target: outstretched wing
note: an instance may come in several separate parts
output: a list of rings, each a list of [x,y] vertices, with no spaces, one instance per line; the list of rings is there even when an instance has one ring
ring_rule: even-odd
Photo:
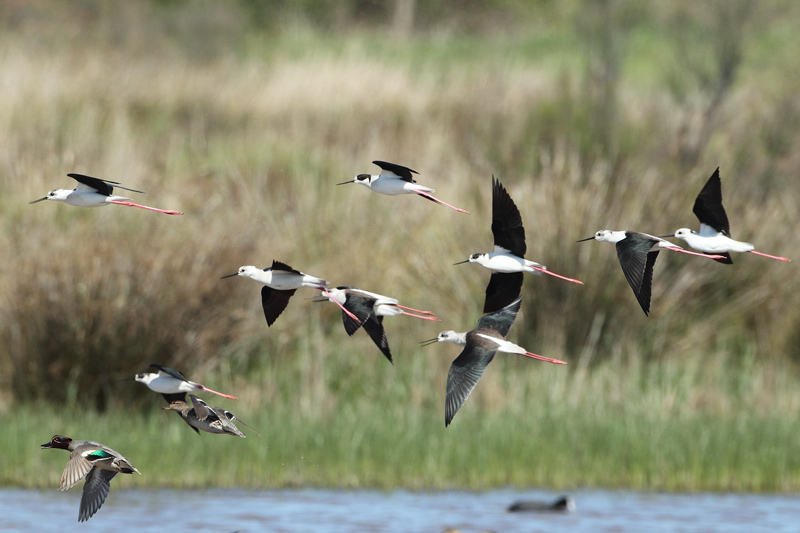
[[[363,325],[365,330],[373,341],[389,361],[391,364],[393,362],[384,327],[382,326],[383,317],[371,314]]]
[[[491,228],[494,239],[494,245],[501,247],[520,258],[524,257],[526,250],[525,233],[520,213],[516,205],[502,184],[493,175],[492,179],[493,191],[492,223]]]
[[[728,219],[722,204],[721,183],[718,167],[708,180],[696,198],[693,211],[701,223],[701,234],[703,225],[708,226],[716,231],[730,237],[730,231]]]
[[[485,315],[478,320],[477,330],[490,329],[497,331],[505,338],[520,309],[522,298],[521,293],[512,303],[495,312]]]
[[[158,370],[174,378],[184,381],[189,381],[180,371],[174,369],[159,365],[155,364],[150,364],[149,366]]]
[[[344,306],[349,312],[356,316],[358,320],[356,320],[343,311],[342,314],[343,325],[348,335],[351,336],[368,320],[373,311],[374,304],[377,299],[353,293],[352,291],[346,292]]]
[[[273,289],[265,285],[261,290],[262,302],[262,306],[268,326],[272,325],[285,309],[290,299],[296,291],[296,289],[282,290]]]
[[[491,275],[489,283],[486,288],[486,295],[483,313],[491,313],[497,311],[510,304],[520,295],[524,276],[522,272],[506,273],[495,272]]]
[[[89,473],[87,477],[84,486],[79,509],[79,522],[86,521],[96,513],[102,506],[110,490],[110,482],[118,472],[97,468],[93,468]]]
[[[418,172],[405,166],[376,160],[372,163],[382,168],[381,177],[395,177],[411,183],[416,183],[412,176],[412,173],[418,174]]]
[[[649,251],[656,241],[640,238],[634,239],[630,236],[625,239],[616,243],[618,258],[624,274],[640,305],[645,314],[649,314],[653,269],[659,250]]]
[[[487,366],[492,360],[497,350],[487,350],[478,346],[468,344],[458,357],[452,363],[448,373],[446,393],[445,419],[447,427],[477,384]]]
[[[82,479],[92,470],[93,466],[91,462],[85,458],[78,450],[72,452],[69,460],[65,467],[60,480],[59,490],[63,491],[69,489]]]
[[[270,270],[278,270],[293,273],[298,275],[302,275],[301,271],[296,270],[289,266],[284,263],[275,260],[274,259]]]

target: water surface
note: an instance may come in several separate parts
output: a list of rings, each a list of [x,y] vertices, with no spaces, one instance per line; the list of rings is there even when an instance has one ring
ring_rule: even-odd
[[[572,492],[577,508],[573,513],[508,513],[505,508],[517,499],[551,501],[559,494],[547,491],[496,490],[483,492],[444,491],[437,492],[320,490],[316,489],[260,491],[230,490],[189,491],[167,490],[128,490],[113,486],[105,505],[87,523],[77,523],[81,484],[66,492],[51,490],[0,489],[0,531],[64,531],[68,528],[79,532],[130,531],[313,532],[425,532],[440,533],[449,527],[459,529],[462,533],[559,531],[580,532],[800,532],[800,499],[797,495],[696,493],[692,494],[652,493],[601,490]]]

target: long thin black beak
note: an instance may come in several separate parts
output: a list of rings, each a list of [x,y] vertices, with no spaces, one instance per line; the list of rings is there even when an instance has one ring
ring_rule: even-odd
[[[593,237],[592,235],[591,237],[583,239],[581,239],[575,242],[582,242],[595,239],[594,235]]]
[[[313,296],[305,298],[308,300],[312,300],[314,302],[324,302],[329,301],[329,298],[325,296],[319,295],[321,296]]]
[[[48,197],[42,197],[42,198],[29,202],[29,204],[32,204],[37,203],[42,201],[47,200]]]
[[[453,266],[465,263],[468,263],[469,261],[469,259],[459,262],[453,264]]]
[[[665,238],[674,237],[674,234],[668,234],[670,235],[658,236],[660,238]]]
[[[434,338],[423,341],[420,342],[421,346],[427,346],[438,342],[438,337]]]
[[[135,378],[122,378],[117,381],[135,381]]]
[[[335,184],[338,185],[354,183],[354,181],[352,180],[348,181],[347,181]]]
[[[238,274],[238,272],[235,273],[223,276],[220,278],[218,279],[223,279],[235,276],[239,275]]]

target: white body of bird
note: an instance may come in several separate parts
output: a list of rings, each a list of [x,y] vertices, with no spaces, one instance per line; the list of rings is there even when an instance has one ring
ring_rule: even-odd
[[[308,287],[323,290],[327,288],[328,282],[323,279],[305,274],[301,272],[297,273],[283,270],[276,270],[271,268],[265,269],[261,269],[257,267],[248,265],[240,267],[237,273],[240,276],[246,277],[277,290],[287,290],[296,289],[302,287]]]
[[[735,240],[719,232],[708,226],[701,225],[701,232],[695,232],[688,228],[681,228],[676,231],[674,236],[685,241],[693,249],[708,253],[743,252],[750,252],[754,250],[753,244]]]

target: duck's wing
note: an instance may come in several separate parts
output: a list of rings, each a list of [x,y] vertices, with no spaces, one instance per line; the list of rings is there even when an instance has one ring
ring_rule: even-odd
[[[213,410],[203,400],[192,394],[188,395],[192,402],[195,413],[197,419],[201,421],[205,421],[209,416],[209,414],[213,415]]]
[[[92,470],[93,466],[91,462],[83,456],[81,450],[75,449],[71,454],[60,479],[59,490],[64,491],[69,489],[82,479]]]
[[[81,499],[79,511],[79,522],[86,521],[96,513],[102,506],[110,490],[110,482],[118,472],[97,468],[93,468],[86,478]]]

